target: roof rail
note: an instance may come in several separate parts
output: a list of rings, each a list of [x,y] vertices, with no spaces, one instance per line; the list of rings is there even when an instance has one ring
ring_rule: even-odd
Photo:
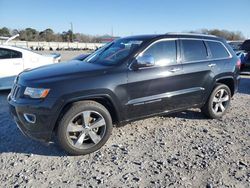
[[[218,37],[214,35],[205,34],[197,33],[192,33],[178,32],[169,32],[165,34],[179,35],[183,35],[198,36],[205,36],[214,37]]]

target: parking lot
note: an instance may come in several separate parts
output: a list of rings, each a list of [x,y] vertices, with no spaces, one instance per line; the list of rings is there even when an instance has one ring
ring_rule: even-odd
[[[114,129],[113,134],[107,144],[97,152],[84,156],[75,157],[66,155],[54,142],[47,147],[41,143],[31,140],[23,136],[10,117],[6,98],[9,91],[0,91],[0,177],[1,187],[6,187],[13,185],[32,187],[53,187],[69,187],[86,186],[118,187],[122,186],[137,187],[158,187],[162,186],[171,187],[214,187],[250,187],[250,109],[250,76],[242,76],[239,91],[234,97],[230,111],[220,120],[211,120],[202,115],[198,109],[193,109],[170,115],[155,117],[139,121]],[[65,52],[62,56],[63,60],[69,59],[78,54]]]

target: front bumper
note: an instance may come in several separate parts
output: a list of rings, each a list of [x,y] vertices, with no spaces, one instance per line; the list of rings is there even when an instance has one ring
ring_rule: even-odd
[[[57,114],[58,114],[55,106],[53,100],[47,100],[42,102],[36,101],[30,101],[32,102],[26,101],[27,102],[18,103],[17,101],[13,101],[9,95],[7,99],[8,100],[10,113],[16,123],[18,128],[20,129],[23,134],[35,140],[46,142],[50,142],[51,138],[57,118]],[[34,123],[28,123],[24,116],[24,113],[34,114],[36,117],[36,122]]]

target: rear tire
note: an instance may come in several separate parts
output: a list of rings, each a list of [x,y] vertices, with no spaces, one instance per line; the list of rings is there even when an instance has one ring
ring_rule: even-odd
[[[205,105],[201,109],[204,114],[208,117],[214,119],[218,119],[222,117],[227,111],[230,105],[231,97],[231,92],[228,86],[224,84],[220,84],[218,83],[213,90]]]
[[[111,117],[107,109],[102,105],[94,101],[82,101],[76,103],[66,112],[61,120],[60,120],[57,131],[57,137],[59,145],[68,153],[72,155],[85,155],[96,151],[102,147],[107,141],[111,135],[113,126]]]

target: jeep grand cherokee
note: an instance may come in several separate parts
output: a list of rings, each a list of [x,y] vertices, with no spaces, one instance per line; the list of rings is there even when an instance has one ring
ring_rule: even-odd
[[[64,150],[73,155],[87,154],[96,151],[104,145],[111,134],[113,126],[156,115],[184,110],[193,107],[200,108],[210,118],[221,118],[229,108],[230,100],[237,90],[239,79],[239,70],[240,62],[231,48],[224,40],[213,36],[174,33],[172,34],[135,36],[117,39],[94,52],[82,61],[77,60],[38,68],[22,72],[17,78],[8,98],[11,113],[17,125],[24,134],[32,138],[48,142],[52,136],[52,132],[56,133],[58,142]]]

